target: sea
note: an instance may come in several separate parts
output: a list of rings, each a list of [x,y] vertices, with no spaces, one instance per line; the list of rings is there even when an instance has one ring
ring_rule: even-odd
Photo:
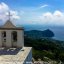
[[[50,26],[38,25],[25,25],[23,26],[25,30],[25,31],[32,30],[39,30],[44,31],[42,30],[50,29],[52,32],[53,30],[53,32],[55,36],[52,38],[54,39],[62,41],[64,41],[64,27],[62,26]]]

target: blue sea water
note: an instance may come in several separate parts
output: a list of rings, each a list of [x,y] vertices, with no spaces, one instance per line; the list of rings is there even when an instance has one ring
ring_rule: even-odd
[[[59,40],[64,41],[64,27],[60,26],[49,26],[37,25],[26,25],[24,26],[25,30],[39,30],[44,31],[42,30],[51,29],[49,30],[54,31],[52,32],[56,35],[52,38]]]

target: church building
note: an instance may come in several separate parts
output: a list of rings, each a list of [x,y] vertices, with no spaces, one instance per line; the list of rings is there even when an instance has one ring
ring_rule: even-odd
[[[24,45],[24,29],[21,27],[17,27],[14,25],[12,23],[9,19],[4,25],[0,27],[0,47],[23,47]]]
[[[6,23],[4,25],[0,27],[0,64],[31,64],[31,61],[32,61],[32,47],[26,47],[24,46],[24,28],[23,27],[17,27],[10,21],[10,17],[9,17],[9,20],[6,21]],[[10,16],[10,15],[9,15]]]

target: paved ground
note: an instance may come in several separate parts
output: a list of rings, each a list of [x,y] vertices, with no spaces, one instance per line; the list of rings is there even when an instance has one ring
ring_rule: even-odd
[[[0,48],[0,64],[22,64],[26,58],[31,49],[31,47],[24,47],[23,49],[21,48],[7,48],[9,49],[5,48]]]

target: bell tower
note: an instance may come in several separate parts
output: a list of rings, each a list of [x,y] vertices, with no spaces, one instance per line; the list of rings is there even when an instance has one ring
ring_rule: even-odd
[[[8,18],[8,19],[6,23],[1,27],[0,28],[0,47],[3,47],[1,46],[6,47],[23,47],[24,45],[24,31],[23,27],[16,27],[10,20],[11,15],[12,16],[10,12],[9,11]]]

